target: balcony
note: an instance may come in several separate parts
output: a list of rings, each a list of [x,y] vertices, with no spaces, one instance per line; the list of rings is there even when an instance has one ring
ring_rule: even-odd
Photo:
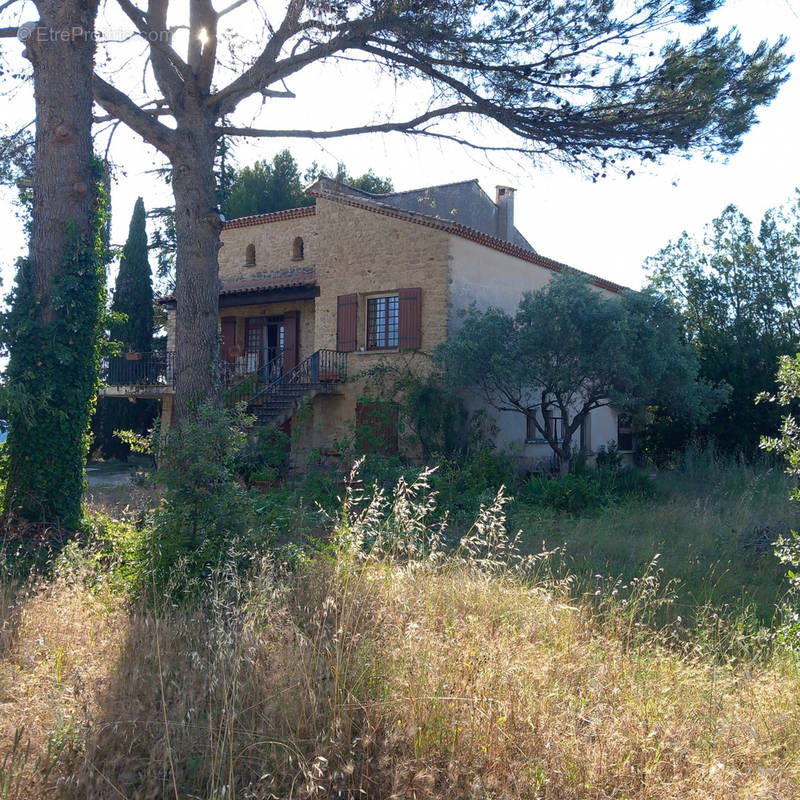
[[[174,392],[175,353],[168,351],[126,353],[118,356],[104,357],[101,361],[101,379],[105,385],[99,394],[106,397],[128,397],[157,398]]]

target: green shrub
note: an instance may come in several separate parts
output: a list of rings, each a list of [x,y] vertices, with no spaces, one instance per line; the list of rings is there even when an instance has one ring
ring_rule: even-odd
[[[619,469],[622,464],[622,458],[619,452],[617,443],[612,440],[606,445],[601,445],[598,450],[596,457],[596,466],[599,468]]]
[[[288,435],[273,425],[255,426],[247,431],[245,443],[236,455],[233,467],[236,474],[246,481],[271,481],[285,475],[288,465],[290,440]]]
[[[487,448],[481,448],[470,455],[457,460],[453,459],[440,460],[438,470],[431,475],[432,488],[439,493],[439,506],[455,513],[464,512],[471,516],[475,514],[481,503],[490,502],[502,485],[508,487],[515,485],[512,463],[506,454],[493,452]]]
[[[246,567],[257,554],[269,544],[269,534],[260,523],[253,496],[236,482],[236,468],[247,445],[247,433],[253,420],[240,410],[219,410],[205,404],[189,419],[171,430],[162,448],[163,453],[155,478],[164,488],[163,500],[146,525],[140,545],[144,552],[136,563],[135,581],[155,589],[157,594],[168,592],[178,596],[196,591],[224,561]]]
[[[579,474],[572,473],[558,478],[543,476],[533,476],[517,494],[517,499],[524,503],[572,513],[579,513],[601,508],[627,498],[648,496],[654,494],[654,486],[649,476],[642,470],[602,467]]]

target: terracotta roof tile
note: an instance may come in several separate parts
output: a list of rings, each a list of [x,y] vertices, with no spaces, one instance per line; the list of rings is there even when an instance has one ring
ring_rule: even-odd
[[[306,217],[315,215],[316,208],[312,205],[275,212],[244,217],[233,219],[224,223],[223,230],[240,228],[258,225],[263,223],[294,219]]]
[[[301,267],[276,270],[257,276],[248,279],[224,280],[220,282],[220,296],[226,296],[316,284],[316,271],[314,267]],[[175,302],[175,294],[171,294],[158,298],[157,302],[162,303]]]

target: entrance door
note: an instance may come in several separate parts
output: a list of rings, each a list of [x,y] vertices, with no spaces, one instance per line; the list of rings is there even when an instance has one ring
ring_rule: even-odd
[[[269,383],[282,375],[283,353],[285,345],[285,333],[283,317],[279,316],[246,319],[246,346],[247,372],[260,371],[264,379]]]

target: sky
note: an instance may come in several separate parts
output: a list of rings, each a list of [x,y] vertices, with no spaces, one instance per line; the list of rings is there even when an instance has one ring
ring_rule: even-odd
[[[490,164],[482,154],[454,145],[394,134],[317,142],[301,140],[240,141],[234,153],[241,166],[272,155],[288,146],[303,170],[314,161],[333,169],[338,161],[344,162],[352,175],[370,170],[392,179],[398,191],[476,178],[492,198],[497,184],[515,187],[515,225],[541,254],[635,289],[645,284],[644,260],[685,231],[697,234],[731,202],[757,224],[765,210],[787,202],[800,184],[800,150],[797,131],[800,120],[800,63],[771,105],[759,111],[759,122],[746,136],[738,154],[710,162],[699,157],[666,159],[661,165],[636,165],[634,178],[612,174],[594,184],[586,177],[546,163],[533,165],[495,155]],[[264,113],[279,117],[278,127],[330,127],[351,123],[355,114],[372,107],[383,112],[406,102],[387,78],[346,67],[300,73],[291,86],[298,100],[272,100]],[[123,244],[136,196],[143,196],[148,208],[171,204],[169,188],[151,172],[161,161],[152,149],[139,143],[134,135],[121,127],[114,136],[112,156],[116,165],[112,199],[114,244]],[[774,41],[781,33],[789,37],[789,49],[800,59],[800,0],[730,0],[712,21],[724,30],[737,26],[748,49],[764,38]],[[12,285],[14,260],[24,251],[24,238],[14,216],[11,192],[0,190],[0,268],[4,291]],[[6,112],[7,124],[32,117],[32,104],[20,96]],[[132,86],[142,81],[139,73],[126,77]]]

